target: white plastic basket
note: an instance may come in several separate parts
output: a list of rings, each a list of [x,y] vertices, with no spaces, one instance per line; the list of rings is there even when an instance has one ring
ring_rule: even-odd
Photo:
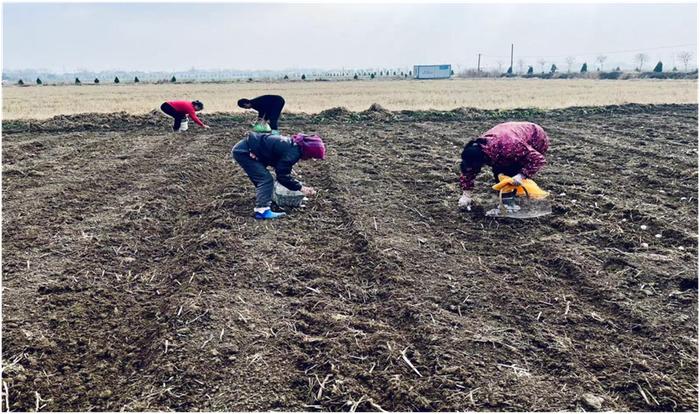
[[[188,129],[188,118],[184,118],[181,122],[180,127],[178,131],[181,132],[187,131]]]
[[[283,186],[277,182],[275,182],[273,194],[272,199],[278,206],[283,207],[304,207],[305,202],[307,199],[301,191],[292,191]]]

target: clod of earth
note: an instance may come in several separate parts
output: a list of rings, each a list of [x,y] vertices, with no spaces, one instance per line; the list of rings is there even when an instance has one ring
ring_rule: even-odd
[[[602,405],[604,401],[603,398],[590,393],[586,393],[582,395],[582,401],[584,405],[588,408],[598,411],[602,409]]]

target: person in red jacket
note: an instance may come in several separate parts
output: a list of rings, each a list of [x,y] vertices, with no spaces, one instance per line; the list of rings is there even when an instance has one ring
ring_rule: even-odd
[[[513,178],[516,184],[520,184],[524,178],[529,178],[536,174],[546,163],[544,155],[549,147],[549,138],[541,126],[530,122],[507,122],[498,125],[489,130],[480,137],[467,143],[462,152],[460,184],[463,193],[459,201],[459,207],[470,207],[472,202],[470,191],[474,188],[474,182],[483,165],[491,166],[494,177],[497,183],[499,174],[504,174]]]
[[[195,111],[201,111],[204,107],[202,102],[196,100],[194,101],[169,101],[162,104],[161,109],[164,113],[174,118],[174,122],[173,129],[175,132],[179,131],[183,119],[189,116],[192,120],[203,128],[207,129],[210,127],[202,123],[196,115]]]

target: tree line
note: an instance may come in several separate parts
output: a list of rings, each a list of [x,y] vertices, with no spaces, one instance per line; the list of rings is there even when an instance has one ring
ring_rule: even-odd
[[[409,78],[413,75],[412,70],[404,71],[400,71],[380,70],[379,72],[375,71],[338,72],[328,72],[320,74],[316,74],[316,80],[325,80],[328,78],[351,78],[357,80],[361,78],[365,78],[374,79],[380,77]],[[78,76],[74,78],[74,85],[82,85],[83,83]],[[306,74],[300,74],[296,78],[303,81],[308,79]],[[173,75],[168,82],[177,84],[177,78]],[[43,85],[44,83],[40,78],[36,78],[36,85]],[[101,83],[100,78],[96,78],[91,82],[97,85]],[[117,84],[121,83],[119,77],[115,77],[112,83]],[[21,86],[26,84],[22,78],[16,83]],[[290,80],[290,76],[286,73],[281,79],[286,80]],[[140,83],[139,77],[134,77],[133,83]],[[167,83],[166,79],[155,83]],[[247,81],[252,82],[254,78],[248,78]],[[454,75],[454,71],[451,73]]]
[[[82,85],[82,82],[79,77],[76,77],[73,83],[76,85]],[[44,83],[41,78],[37,78],[35,82],[37,86],[38,85],[43,85]],[[117,84],[121,83],[121,82],[118,76],[113,79],[113,84]],[[24,79],[19,79],[17,84],[21,86],[25,85]],[[95,84],[100,84],[101,82],[99,78],[96,78],[91,82]],[[169,82],[172,83],[176,83],[177,81],[176,77],[172,76]],[[137,76],[133,78],[133,83],[139,83],[141,82]]]
[[[344,79],[351,79],[358,80],[362,78],[374,79],[379,78],[413,78],[412,70],[382,69],[378,70],[364,70],[332,71],[310,74],[308,77],[306,73],[291,75],[287,74],[277,78],[283,80],[297,79],[304,81],[311,77],[315,77],[315,80]],[[539,74],[535,74],[535,67],[528,64],[525,72],[525,62],[521,59],[517,60],[518,72],[511,65],[503,74],[502,70],[503,62],[497,62],[498,69],[495,73],[501,76],[515,76],[519,74],[528,77],[546,76],[550,77],[558,73],[562,73],[560,68],[553,62],[545,71],[546,60],[541,58],[536,62],[539,67]],[[620,67],[606,70],[605,63],[609,56],[599,54],[595,59],[595,71],[603,73],[607,73],[611,75],[601,75],[601,78],[618,76],[622,71]],[[582,62],[580,68],[576,69],[576,57],[570,56],[564,60],[567,66],[566,74],[574,73],[587,74],[590,68],[587,61]],[[643,53],[639,53],[634,56],[635,72],[643,73],[648,68],[649,56]],[[686,51],[677,55],[683,66],[684,73],[688,73],[689,67],[693,54]],[[459,74],[461,77],[488,76],[488,71],[475,70],[466,70]],[[655,66],[651,69],[650,73],[664,73],[664,65],[662,61],[658,61]],[[74,85],[81,85],[82,81],[77,76],[74,81]],[[35,85],[42,85],[46,84],[38,77]],[[116,84],[122,83],[116,75],[112,82]],[[174,75],[170,78],[169,83],[178,83]],[[22,78],[16,83],[21,86],[26,85]],[[100,78],[95,78],[92,83],[101,84]],[[677,67],[673,66],[670,72],[680,72]],[[133,83],[140,83],[138,76],[134,76]],[[164,79],[155,83],[167,83],[168,79]],[[248,78],[247,82],[252,82],[254,78]]]
[[[534,65],[526,65],[524,60],[520,59],[517,62],[518,71],[516,73],[514,67],[508,67],[505,72],[502,72],[503,65],[502,61],[497,62],[497,73],[502,73],[505,75],[510,75],[521,74],[535,76],[535,69]],[[580,68],[576,70],[577,64],[576,57],[570,56],[565,58],[566,68],[566,73],[588,73],[590,69],[587,61],[582,62]],[[649,72],[647,64],[650,60],[648,55],[644,53],[639,53],[634,56],[634,71],[639,73],[644,72]],[[622,72],[621,67],[609,68],[604,67],[609,56],[603,55],[598,55],[595,59],[595,65],[594,67],[597,72]],[[536,63],[539,67],[539,74],[553,74],[562,71],[554,62],[546,69],[547,61],[541,57]],[[690,52],[684,51],[677,55],[683,66],[683,71],[689,74],[689,65],[694,55]],[[651,73],[660,73],[664,71],[664,66],[662,61],[658,61],[655,66],[651,69]],[[673,66],[670,72],[679,72],[679,67]],[[524,70],[525,66],[527,66],[527,71]]]

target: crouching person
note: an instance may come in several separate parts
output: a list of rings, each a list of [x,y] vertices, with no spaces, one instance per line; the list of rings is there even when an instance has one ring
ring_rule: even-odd
[[[297,134],[291,137],[251,132],[248,137],[243,139],[232,148],[232,157],[243,169],[256,187],[256,204],[254,210],[256,219],[264,220],[283,217],[285,213],[273,212],[270,208],[274,186],[274,180],[267,167],[272,166],[275,170],[276,179],[279,183],[290,190],[303,192],[307,196],[313,196],[316,192],[313,188],[304,186],[291,176],[293,166],[300,160],[315,159],[323,159],[325,155],[325,145],[320,137]]]
[[[470,208],[472,203],[471,191],[474,187],[474,182],[481,169],[485,165],[491,166],[495,181],[499,183],[498,174],[504,174],[512,178],[515,185],[521,185],[523,180],[536,174],[546,164],[545,155],[549,147],[549,138],[541,126],[530,122],[507,122],[498,125],[489,130],[480,137],[468,142],[463,149],[462,154],[460,183],[463,193],[458,203],[460,208]],[[514,197],[515,193],[503,195],[504,204]]]
[[[174,118],[173,131],[177,132],[180,131],[183,120],[185,120],[189,117],[197,124],[206,129],[210,128],[202,122],[196,115],[196,112],[204,109],[204,104],[198,100],[194,101],[172,101],[164,102],[161,106],[161,110],[166,114]]]

